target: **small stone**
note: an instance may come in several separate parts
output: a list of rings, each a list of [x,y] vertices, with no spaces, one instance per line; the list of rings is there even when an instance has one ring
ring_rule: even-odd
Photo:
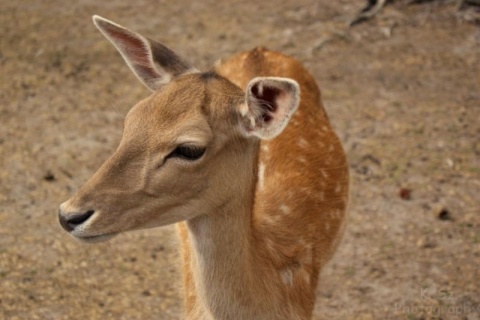
[[[411,196],[412,190],[407,188],[401,188],[399,192],[399,195],[401,199],[406,200],[411,200]]]
[[[424,243],[425,243],[425,239],[423,238],[419,238],[421,239],[418,239],[416,243],[417,247],[423,247]]]
[[[449,210],[443,206],[436,206],[434,209],[434,213],[436,217],[440,220],[445,221],[452,221],[453,219]]]
[[[417,247],[422,248],[428,249],[430,248],[434,248],[436,247],[436,243],[425,238],[421,238],[416,242]]]
[[[53,174],[49,169],[44,176],[43,179],[46,181],[51,182],[56,180],[55,176]]]
[[[448,159],[445,159],[445,164],[446,164],[448,168],[453,168],[455,165],[454,161],[450,158],[446,158]]]

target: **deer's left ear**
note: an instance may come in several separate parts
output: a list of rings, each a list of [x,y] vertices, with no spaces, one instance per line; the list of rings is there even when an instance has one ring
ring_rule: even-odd
[[[292,79],[273,77],[257,77],[250,81],[246,89],[246,103],[241,106],[240,111],[242,118],[241,125],[247,136],[253,135],[263,139],[272,139],[281,133],[288,123],[289,119],[299,106],[300,98],[300,89],[298,83]]]

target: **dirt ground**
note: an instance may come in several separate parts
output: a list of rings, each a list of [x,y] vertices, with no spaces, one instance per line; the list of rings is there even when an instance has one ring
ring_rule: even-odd
[[[434,1],[411,6],[399,1],[387,6],[376,18],[348,30],[345,25],[364,1],[291,0],[275,1],[125,1],[0,0],[0,319],[182,319],[181,280],[176,236],[174,226],[124,234],[106,243],[91,246],[76,242],[60,229],[56,216],[59,204],[73,194],[115,149],[120,139],[124,115],[134,103],[149,94],[131,73],[113,47],[95,30],[90,17],[97,13],[171,46],[195,65],[206,70],[217,58],[260,45],[295,56],[311,70],[321,87],[327,111],[347,150],[352,176],[350,215],[345,237],[334,259],[322,273],[314,319],[446,319],[479,320],[480,312],[480,26],[458,18],[453,1]]]

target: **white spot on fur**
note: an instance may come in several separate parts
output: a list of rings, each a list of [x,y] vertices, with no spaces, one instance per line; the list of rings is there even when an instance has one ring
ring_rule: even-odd
[[[278,216],[274,216],[270,215],[271,216],[267,216],[263,217],[263,221],[268,224],[277,224],[279,219],[278,220]]]
[[[265,166],[265,164],[264,163],[260,163],[259,167],[258,176],[258,180],[259,188],[262,189],[263,189],[264,185]]]
[[[325,225],[325,230],[328,231],[329,231],[331,227],[330,224],[331,223],[326,222]]]
[[[270,251],[274,252],[276,251],[276,247],[272,240],[268,238],[266,240],[266,246]]]
[[[297,191],[298,189],[297,194],[298,196],[298,192],[299,191],[307,196],[310,196],[315,195],[315,191],[311,188],[305,187],[304,187],[297,189]]]
[[[301,272],[303,280],[307,283],[310,283],[310,274],[304,269],[302,269],[302,272]]]
[[[318,194],[318,198],[322,201],[326,200],[325,199],[325,194],[323,192],[319,192]]]
[[[284,284],[290,286],[293,284],[293,273],[291,269],[290,268],[286,268],[280,272],[280,275]]]
[[[303,148],[305,148],[309,146],[309,144],[304,138],[300,138],[298,141],[298,145]]]
[[[291,210],[287,205],[283,204],[279,206],[279,208],[282,213],[287,215],[288,214],[292,211]]]
[[[304,248],[301,257],[300,262],[303,263],[311,263],[312,259],[312,248],[311,244],[304,244]]]
[[[326,172],[328,171],[322,170],[321,169],[321,173],[324,178],[328,178],[329,176],[330,175]]]
[[[342,186],[338,183],[337,182],[334,192],[337,193],[341,193],[342,189]]]
[[[305,158],[303,157],[298,157],[298,159],[297,157],[298,161],[304,164],[307,162]]]

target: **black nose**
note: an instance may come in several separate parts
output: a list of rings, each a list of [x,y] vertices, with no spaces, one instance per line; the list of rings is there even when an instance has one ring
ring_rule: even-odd
[[[65,230],[69,232],[73,231],[76,227],[82,224],[88,220],[94,213],[94,210],[89,210],[85,212],[73,214],[66,217],[60,212],[59,213],[59,221],[61,225]]]

